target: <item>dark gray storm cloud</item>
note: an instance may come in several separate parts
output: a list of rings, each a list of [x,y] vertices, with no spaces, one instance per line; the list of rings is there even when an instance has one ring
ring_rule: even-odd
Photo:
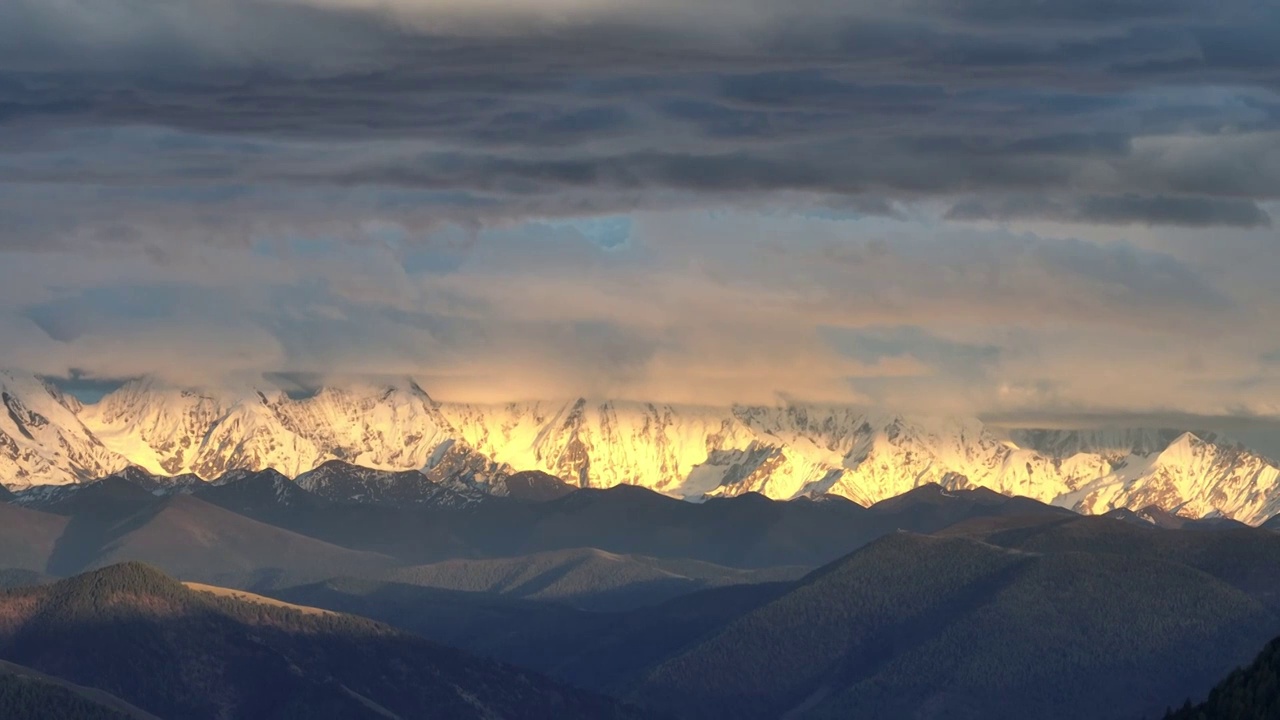
[[[1272,218],[1253,200],[1197,197],[1116,195],[1078,198],[1061,201],[1040,197],[1017,196],[992,203],[981,200],[968,200],[955,203],[946,214],[947,218],[957,220],[1001,220],[1041,218],[1069,222],[1108,224],[1127,224],[1132,223],[1180,225],[1191,227],[1225,226],[1246,227],[1270,227]]]
[[[64,186],[87,182],[152,187],[158,184],[406,187],[458,193],[469,214],[498,216],[662,205],[672,192],[746,197],[786,191],[913,200],[983,195],[957,206],[954,217],[1043,217],[1097,223],[1257,225],[1267,216],[1251,203],[1280,193],[1274,137],[1280,118],[1280,10],[1261,0],[1214,3],[1106,0],[1054,3],[1002,0],[776,3],[705,0],[689,3],[465,3],[251,0],[183,0],[172,2],[9,0],[0,7],[0,126],[22,145],[0,147],[8,181]],[[78,129],[137,126],[168,128],[173,134],[128,164],[92,160],[97,148],[73,136]],[[1220,152],[1198,155],[1143,152],[1136,144],[1185,135],[1222,145]],[[1031,192],[1078,197],[1035,205],[1011,196]],[[1263,138],[1272,145],[1261,160],[1240,138]],[[326,157],[297,150],[306,142],[324,142]],[[1194,180],[1218,176],[1230,172],[1229,187]],[[215,147],[203,160],[191,158],[200,142]],[[398,149],[368,149],[369,143],[399,143]]]

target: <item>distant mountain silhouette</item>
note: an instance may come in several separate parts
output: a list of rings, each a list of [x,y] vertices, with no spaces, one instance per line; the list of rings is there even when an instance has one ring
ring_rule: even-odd
[[[726,585],[793,580],[807,573],[811,569],[803,566],[782,566],[753,570],[735,569],[695,560],[654,558],[635,555],[619,555],[589,548],[548,552],[510,558],[475,560],[450,560],[434,564],[394,569],[383,576],[392,581],[441,589],[502,594],[511,597],[557,601],[585,609],[604,610],[621,610],[652,604],[702,589]]]

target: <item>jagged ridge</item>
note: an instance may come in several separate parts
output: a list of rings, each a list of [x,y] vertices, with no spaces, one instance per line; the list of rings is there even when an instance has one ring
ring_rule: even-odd
[[[0,479],[14,487],[77,482],[118,472],[132,464],[156,475],[190,474],[208,480],[234,471],[273,468],[336,500],[362,493],[377,501],[402,502],[415,494],[409,469],[425,475],[429,492],[506,494],[505,478],[517,470],[540,470],[576,486],[603,487],[632,483],[689,500],[756,492],[778,500],[836,494],[867,505],[933,481],[949,489],[983,487],[1093,513],[1150,506],[1193,517],[1220,516],[1257,524],[1280,511],[1280,471],[1264,457],[1212,435],[1160,430],[1106,431],[1000,431],[971,418],[919,418],[853,408],[804,406],[709,408],[580,400],[485,406],[436,402],[415,383],[325,389],[308,398],[294,399],[279,390],[199,391],[167,388],[147,380],[131,383],[96,404],[82,407],[35,378],[0,374],[7,411],[0,414]],[[377,471],[354,485],[316,470],[335,459]]]

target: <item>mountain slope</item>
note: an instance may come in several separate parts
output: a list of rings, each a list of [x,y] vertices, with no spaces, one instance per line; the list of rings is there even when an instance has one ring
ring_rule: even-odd
[[[1144,530],[1119,521],[1084,518],[1135,532],[1161,533],[1176,537],[1184,555],[1217,568],[1218,576],[1147,552],[1128,556],[1110,551],[1110,544],[1019,552],[959,537],[935,538],[896,532],[795,582],[731,586],[691,593],[666,602],[623,612],[593,613],[492,594],[465,593],[386,582],[339,580],[271,592],[288,601],[368,615],[449,644],[528,667],[581,687],[604,691],[686,718],[768,718],[785,717],[1126,718],[1155,717],[1191,694],[1202,698],[1216,680],[1254,655],[1257,646],[1280,630],[1280,610],[1265,585],[1237,572],[1265,549],[1246,549],[1233,559],[1229,544],[1216,545],[1222,533],[1187,530]],[[975,521],[1018,528],[1027,516],[988,516]],[[1037,524],[1070,525],[1069,519],[1042,515],[1029,518]],[[1262,565],[1253,576],[1273,575],[1274,569]]]
[[[557,499],[573,492],[575,487],[558,478],[542,471],[532,470],[516,472],[501,479],[504,495],[516,500],[528,502],[540,502]]]
[[[123,561],[139,561],[149,563],[183,579],[250,589],[306,582],[339,575],[376,571],[394,564],[391,558],[371,553],[354,551],[303,536],[232,513],[193,497],[180,496],[165,499],[124,521],[99,541],[84,567],[99,567]]]
[[[225,477],[194,492],[194,497],[251,517],[257,512],[265,512],[271,509],[282,510],[292,508],[320,508],[328,506],[328,501],[310,490],[304,485],[289,479],[273,468],[260,471],[235,473],[235,477]]]
[[[330,502],[271,472],[244,474],[239,480],[203,487],[192,496],[250,518],[335,545],[392,556],[411,566],[453,559],[499,558],[591,548],[614,554],[696,560],[732,568],[756,568],[788,565],[813,567],[831,561],[896,528],[931,533],[965,518],[1019,514],[1045,514],[1055,517],[1073,514],[1063,509],[983,491],[944,491],[936,486],[923,486],[908,499],[871,511],[840,497],[803,498],[787,502],[773,501],[753,493],[692,504],[633,486],[579,490],[551,500],[531,501],[497,497],[461,506],[404,505]]]
[[[337,579],[309,585],[270,591],[273,598],[369,617],[400,627],[438,642],[535,670],[575,686],[612,694],[624,693],[638,675],[699,639],[716,631],[739,616],[788,592],[793,583],[766,583],[727,586],[684,595],[668,601],[623,612],[586,612],[555,603],[526,600],[484,593],[471,593],[368,580]]]
[[[1212,530],[1193,529],[1173,530],[1100,517],[1013,518],[1011,527],[996,523],[966,522],[947,529],[946,533],[979,539],[991,544],[1031,553],[1084,553],[1121,556],[1142,561],[1181,563],[1211,575],[1280,611],[1280,534],[1257,528],[1242,527]]]
[[[6,503],[0,503],[0,567],[44,572],[51,557],[68,524],[67,518]]]
[[[792,717],[1131,718],[1163,710],[1170,700],[1201,689],[1249,654],[1257,637],[1280,624],[1275,615],[1243,593],[1187,566],[1114,556],[1067,553],[1032,556],[965,540],[894,534],[810,576],[793,591],[749,613],[656,667],[633,690],[633,697],[644,698],[685,717]]]
[[[49,718],[73,718],[77,720],[160,720],[153,715],[99,690],[83,687],[13,663],[0,661],[0,716],[10,720],[45,720]]]
[[[795,580],[810,570],[802,566],[778,567],[759,570],[741,570],[693,560],[663,559],[632,555],[619,555],[595,549],[575,549],[508,558],[481,560],[450,560],[435,564],[394,569],[384,577],[392,581],[440,589],[499,594],[518,598],[557,601],[590,610],[623,610],[659,602],[702,589],[726,585]]]
[[[416,470],[390,471],[371,469],[336,460],[330,460],[296,478],[297,485],[319,496],[335,502],[360,503],[395,506],[424,505],[452,507],[463,507],[483,500],[488,494],[475,489],[458,479],[463,470],[451,465],[449,471],[444,471],[440,461],[431,467],[441,477],[453,487],[448,487]]]
[[[1280,716],[1280,637],[1268,644],[1250,665],[1233,672],[1210,692],[1207,700],[1197,706],[1192,706],[1189,700],[1182,709],[1166,714],[1166,720],[1271,720]]]
[[[129,464],[125,457],[108,449],[79,418],[82,408],[78,402],[35,377],[0,370],[0,482],[15,486],[38,484],[64,484],[98,478],[124,468]]]
[[[450,650],[356,617],[306,612],[194,591],[143,565],[125,563],[43,587],[0,593],[0,657],[85,685],[102,689],[161,716],[191,718],[382,718],[391,717],[510,718],[608,718],[629,715],[609,700],[568,689],[536,676]]]
[[[394,564],[390,557],[343,548],[241,515],[190,495],[158,497],[120,478],[109,478],[99,482],[67,487],[41,504],[42,511],[11,504],[0,505],[0,567],[29,569],[64,576],[120,561],[135,560],[149,562],[185,579],[245,587],[265,587],[280,583],[293,584],[338,575],[377,570]],[[281,480],[283,489],[305,495],[291,481]],[[206,488],[206,490],[235,491],[235,486]]]

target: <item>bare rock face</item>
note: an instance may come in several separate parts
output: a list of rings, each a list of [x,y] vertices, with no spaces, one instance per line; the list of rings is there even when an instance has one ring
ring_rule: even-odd
[[[486,492],[470,484],[475,481],[464,475],[447,477],[445,483],[435,481],[428,475],[416,470],[394,471],[375,470],[335,460],[331,460],[314,469],[296,477],[297,485],[328,500],[343,503],[358,503],[395,506],[428,505],[439,507],[465,507],[481,501],[488,496]]]

